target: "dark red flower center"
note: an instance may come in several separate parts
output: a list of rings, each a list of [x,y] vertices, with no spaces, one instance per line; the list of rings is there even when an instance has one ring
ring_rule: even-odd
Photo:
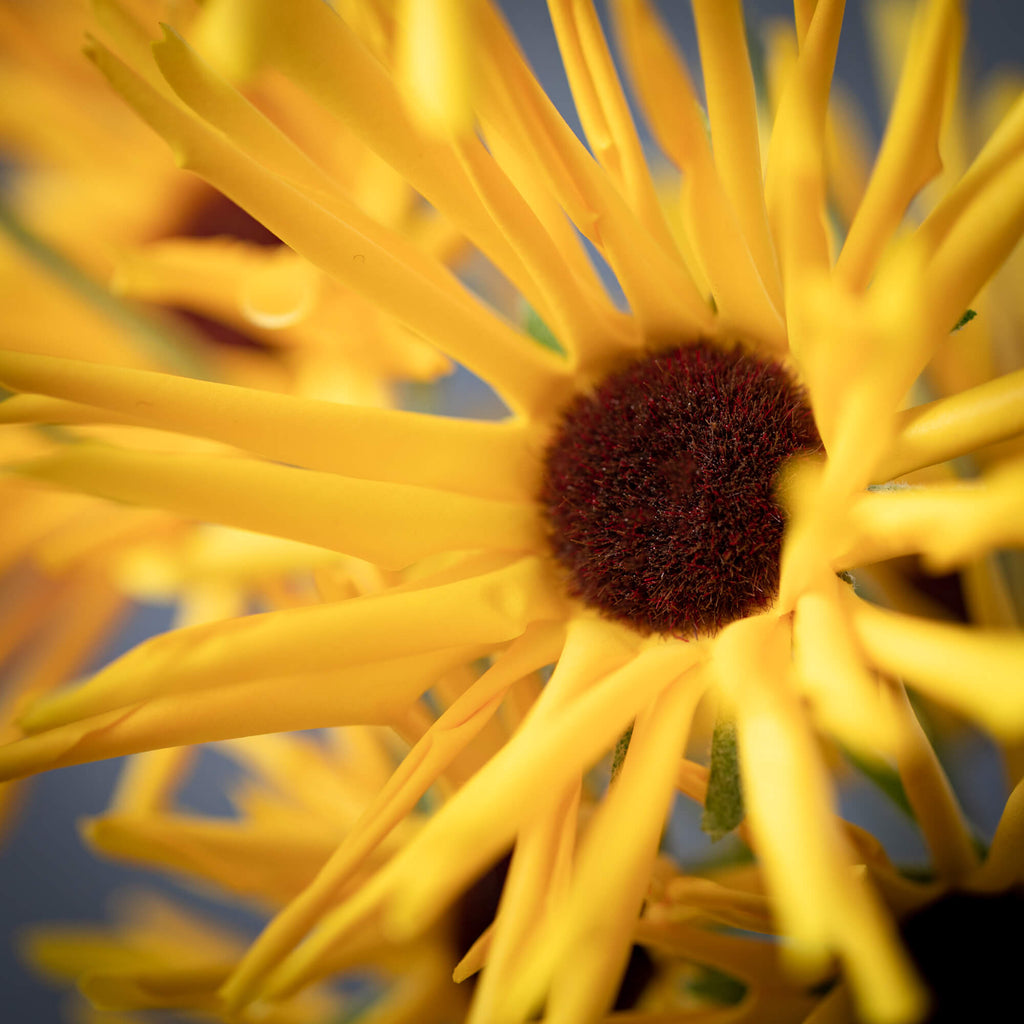
[[[549,527],[550,542],[555,558],[567,571],[571,593],[588,604],[642,632],[688,636],[713,632],[730,622],[770,605],[777,591],[784,516],[774,497],[775,478],[783,462],[793,455],[817,450],[822,445],[804,394],[780,365],[753,357],[739,348],[725,349],[701,342],[648,356],[609,376],[591,393],[578,395],[570,404],[547,451],[540,499]]]

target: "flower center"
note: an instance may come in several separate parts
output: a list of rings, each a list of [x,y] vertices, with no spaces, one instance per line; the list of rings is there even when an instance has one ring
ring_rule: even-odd
[[[607,377],[592,393],[578,395],[568,407],[546,453],[541,499],[554,558],[568,571],[570,592],[590,605],[642,632],[687,636],[710,632],[769,605],[777,592],[784,516],[773,495],[776,474],[784,460],[796,454],[820,449],[821,443],[803,392],[780,365],[754,358],[738,348],[726,350],[701,342],[646,357]]]

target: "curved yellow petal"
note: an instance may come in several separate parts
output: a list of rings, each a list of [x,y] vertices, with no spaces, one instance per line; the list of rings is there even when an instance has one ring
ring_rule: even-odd
[[[187,518],[221,524],[335,550],[392,569],[401,569],[424,557],[444,551],[480,548],[514,551],[543,550],[543,529],[533,503],[514,504],[393,483],[359,480],[253,460],[229,457],[151,454],[86,443],[63,446],[52,455],[11,467],[24,477],[121,502],[169,510]]]
[[[898,413],[896,423],[896,438],[873,473],[873,481],[880,483],[973,451],[977,449],[1024,433],[1024,370],[1017,370],[959,393]]]
[[[383,660],[370,665],[337,668],[329,672],[285,675],[156,696],[139,703],[81,718],[0,746],[0,779],[13,778],[51,769],[172,746],[210,742],[269,732],[289,731],[357,724],[394,724],[440,674],[483,655],[488,647],[478,645]]]
[[[933,0],[919,7],[886,132],[862,202],[852,222],[834,271],[848,287],[856,291],[867,287],[882,249],[899,224],[910,201],[924,185],[942,169],[938,140],[955,94],[964,31],[962,11],[958,0]]]
[[[36,392],[112,411],[115,421],[128,421],[220,441],[282,463],[354,477],[432,487],[494,498],[532,499],[538,485],[539,453],[545,442],[516,421],[493,423],[331,403],[158,373],[23,353],[0,352],[0,381],[13,389]]]
[[[1024,637],[1013,631],[982,630],[921,619],[882,610],[858,600],[851,609],[854,627],[866,655],[882,670],[900,677],[930,696],[977,720],[996,735],[1008,740],[1020,738],[1024,725],[1024,695],[1020,683],[1024,669]]]
[[[517,678],[557,657],[560,629],[548,626],[527,630],[435,723],[420,742],[416,744],[362,814],[361,819],[327,861],[310,885],[266,927],[224,987],[223,994],[230,1009],[237,1009],[251,999],[265,975],[293,948],[322,912],[335,899],[340,888],[363,859],[413,806],[465,744],[469,742],[493,713],[509,685]]]
[[[237,683],[320,674],[324,682],[331,672],[381,659],[395,659],[451,647],[502,642],[520,635],[532,621],[561,617],[561,603],[544,562],[526,558],[492,572],[446,584],[353,599],[340,603],[278,611],[183,629],[153,637],[107,666],[84,685],[36,704],[20,721],[24,730],[39,731],[160,695],[192,692]]]
[[[370,230],[366,217],[358,217],[350,204],[338,213],[338,197],[311,191],[278,175],[185,109],[166,101],[113,55],[97,46],[89,54],[111,83],[149,124],[169,142],[184,167],[194,170],[260,220],[280,238],[312,262],[362,294],[489,381],[513,408],[538,408],[564,379],[563,362],[494,316],[465,291],[438,283],[435,272],[424,272],[421,258],[409,263],[407,246],[399,243],[393,233],[385,238],[383,229]]]
[[[549,930],[532,948],[496,1021],[513,1021],[532,1006],[550,983],[545,1015],[553,1024],[592,1019],[608,1008],[615,994],[632,945],[633,932],[648,885],[675,782],[678,759],[685,745],[694,709],[705,688],[701,673],[691,673],[665,690],[638,714],[623,767],[589,828],[578,857],[567,903],[551,921]],[[612,894],[603,887],[608,876],[624,880]]]
[[[693,7],[701,58],[716,167],[764,286],[777,310],[783,308],[782,288],[766,210],[759,141],[755,91],[740,0],[694,0]]]

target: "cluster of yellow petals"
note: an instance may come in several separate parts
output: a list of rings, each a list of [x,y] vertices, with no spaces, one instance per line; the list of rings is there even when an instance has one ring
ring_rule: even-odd
[[[144,508],[128,567],[148,566],[178,591],[196,580],[246,580],[244,534],[214,545],[194,521],[265,535],[257,550],[270,579],[296,567],[313,575],[318,592],[257,615],[200,613],[64,691],[33,683],[9,712],[0,769],[5,778],[140,751],[111,813],[89,827],[98,849],[201,877],[274,906],[277,916],[241,958],[198,957],[196,998],[159,1004],[243,1014],[287,1013],[305,986],[376,957],[409,970],[417,1000],[380,1013],[380,1021],[440,1019],[462,999],[439,972],[481,976],[466,1015],[471,1024],[517,1024],[543,1005],[547,1022],[585,1024],[607,1013],[634,941],[667,958],[713,964],[750,985],[746,999],[719,1019],[801,1021],[815,1008],[805,986],[843,976],[826,1003],[852,998],[872,1024],[911,1024],[927,998],[898,937],[895,918],[956,884],[994,891],[1020,881],[1024,641],[1008,610],[1014,593],[990,553],[1022,542],[1024,374],[1001,358],[969,362],[949,331],[970,304],[982,314],[962,332],[978,349],[998,353],[995,275],[1024,230],[1024,96],[1017,95],[970,165],[961,165],[920,222],[904,221],[910,203],[941,171],[954,116],[964,16],[953,0],[919,3],[877,161],[862,179],[844,158],[846,106],[828,99],[844,4],[805,1],[770,50],[771,132],[762,158],[760,116],[740,3],[693,0],[710,133],[688,71],[647,0],[611,4],[625,62],[657,142],[683,177],[672,211],[661,202],[597,15],[590,3],[550,0],[551,17],[589,152],[544,95],[493,3],[209,0],[189,23],[154,30],[124,2],[101,0],[89,56],[117,92],[190,169],[261,222],[288,247],[264,252],[223,240],[173,239],[136,245],[115,265],[114,286],[130,297],[184,307],[276,338],[288,381],[185,372],[165,362],[72,352],[13,338],[0,355],[0,383],[18,394],[0,407],[12,437],[4,486],[32,501],[39,485]],[[790,515],[775,606],[704,639],[642,638],[570,602],[550,559],[534,499],[545,440],[565,401],[644,348],[700,336],[744,343],[786,364],[806,387],[828,457],[789,469],[780,489]],[[695,880],[657,857],[674,794],[705,800],[707,772],[681,755],[715,704],[735,714],[747,814],[741,830],[757,866]],[[908,700],[903,683],[980,724],[1004,744],[1014,792],[987,860],[980,864],[955,796]],[[936,883],[916,887],[900,877],[876,842],[838,816],[826,754],[833,740],[897,771],[931,855]],[[504,422],[458,420],[353,402],[336,378],[339,366],[363,365],[363,380],[432,376],[445,364],[436,351],[486,379],[511,412]],[[188,822],[166,804],[186,747],[215,740],[280,783],[306,814],[249,793],[240,822]],[[309,745],[270,733],[337,726],[390,726],[409,750],[352,808],[349,772],[337,764],[312,781]],[[911,553],[932,571],[963,570],[973,625],[951,624],[897,599],[882,606],[856,594],[835,574],[864,566],[864,592],[885,594],[885,560]],[[456,966],[441,935],[448,907],[511,846],[511,864],[495,921]],[[563,354],[538,345],[514,324],[514,306],[487,307],[449,267],[470,244],[555,333]],[[116,1007],[155,1005],[136,968],[84,988]],[[598,800],[586,775],[631,724],[632,740],[614,785]],[[579,238],[593,244],[619,281],[630,312],[615,308]],[[712,930],[719,923],[779,936],[771,948]],[[673,1008],[662,991],[634,1019],[654,1024]],[[902,408],[927,367],[934,400]],[[949,460],[973,455],[979,475],[958,479]],[[153,551],[156,528],[178,531],[180,543]],[[445,800],[428,818],[416,812],[437,786]],[[373,343],[350,351],[334,339],[346,330]],[[324,828],[325,802],[353,812]],[[59,428],[54,445],[26,424]],[[15,555],[43,536],[10,541]],[[871,489],[908,475],[911,486]]]

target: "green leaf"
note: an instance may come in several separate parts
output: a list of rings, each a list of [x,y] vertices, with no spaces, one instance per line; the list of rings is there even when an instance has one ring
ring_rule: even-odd
[[[975,310],[968,308],[963,314],[954,326],[951,333],[957,332],[976,317],[977,314]]]
[[[735,721],[731,716],[720,712],[715,725],[712,741],[710,773],[704,811],[700,828],[716,842],[737,827],[743,819],[745,813],[740,773]]]

